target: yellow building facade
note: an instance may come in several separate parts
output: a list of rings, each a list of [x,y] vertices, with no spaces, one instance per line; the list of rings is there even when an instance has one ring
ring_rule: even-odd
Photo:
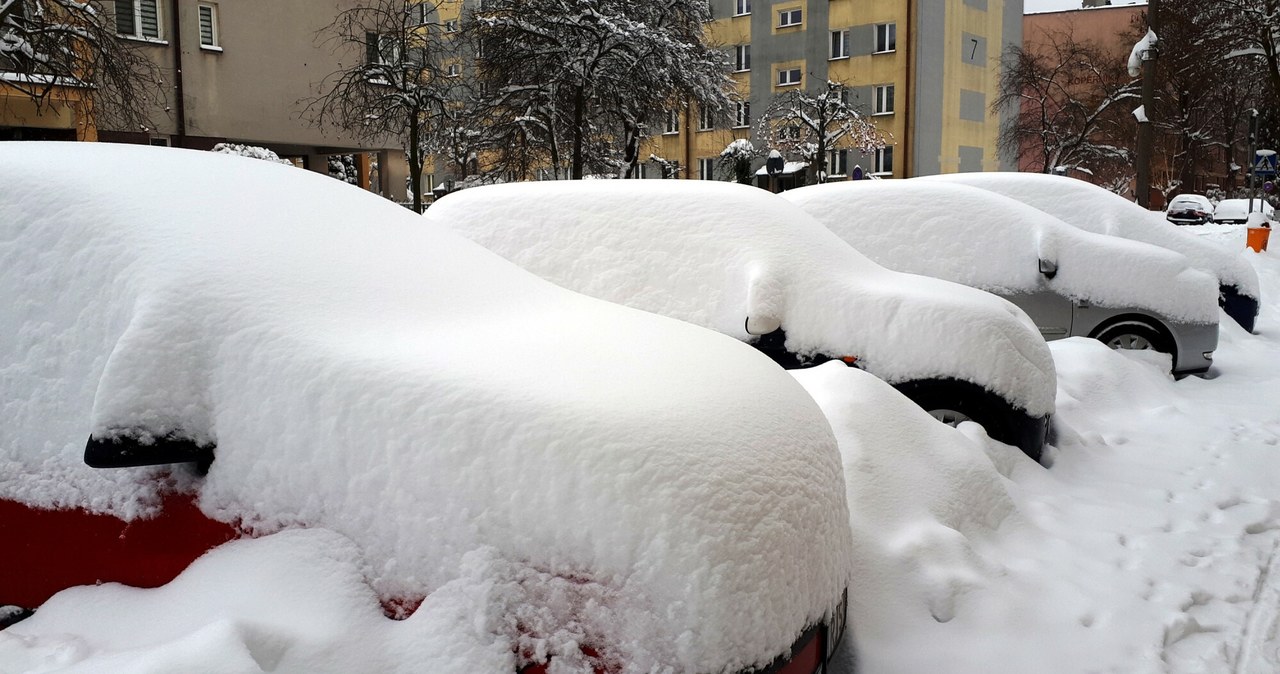
[[[749,138],[762,154],[770,150],[770,139],[755,138],[755,117],[765,110],[775,95],[796,86],[815,92],[829,79],[847,87],[851,103],[887,137],[888,149],[864,155],[848,147],[842,156],[828,155],[828,172],[834,180],[850,176],[858,166],[865,173],[894,177],[1012,168],[996,149],[1002,115],[989,105],[997,97],[1000,56],[1008,44],[1021,44],[1022,1],[1002,0],[710,0],[713,19],[706,27],[710,41],[724,50],[733,65],[738,94],[750,114],[744,120],[741,107],[725,121],[708,126],[695,108],[679,112],[677,123],[655,131],[643,156],[653,155],[679,167],[679,178],[723,179],[716,160],[728,144],[738,138]],[[646,177],[656,177],[659,167],[647,166]],[[787,160],[797,162],[802,158],[788,155]]]

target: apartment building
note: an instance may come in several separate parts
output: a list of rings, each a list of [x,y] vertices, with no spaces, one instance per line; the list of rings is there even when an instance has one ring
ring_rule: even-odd
[[[151,144],[206,150],[223,141],[266,147],[306,168],[327,173],[331,155],[355,155],[362,185],[399,201],[405,198],[406,165],[399,140],[394,137],[373,145],[355,140],[336,129],[317,130],[304,116],[305,100],[317,94],[316,85],[342,65],[365,57],[357,50],[337,48],[319,33],[341,9],[357,4],[358,0],[322,3],[311,0],[106,0],[101,3],[111,13],[117,33],[143,49],[160,68],[168,90],[150,113],[155,126],[141,129],[104,128],[95,124],[85,105],[77,105],[74,90],[70,99],[37,116],[19,96],[0,96],[0,138],[46,138]]]
[[[889,147],[869,155],[838,148],[828,156],[828,172],[834,180],[849,176],[856,169],[885,178],[1015,168],[1013,158],[999,156],[996,145],[1002,116],[989,109],[997,94],[999,61],[1006,45],[1022,43],[1022,0],[709,0],[713,19],[707,27],[710,40],[726,49],[734,65],[734,77],[743,100],[728,122],[716,122],[696,110],[673,114],[649,148],[652,155],[680,167],[679,177],[715,179],[718,154],[736,138],[750,138],[758,149],[769,149],[769,140],[755,137],[755,115],[766,109],[774,95],[796,86],[814,90],[830,79],[848,87],[851,102],[891,138]],[[804,166],[799,157],[787,157],[790,182],[803,182]],[[662,169],[651,161],[645,176],[658,177]]]

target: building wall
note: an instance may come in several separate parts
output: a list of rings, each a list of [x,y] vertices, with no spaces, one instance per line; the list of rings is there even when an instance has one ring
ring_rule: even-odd
[[[329,154],[376,153],[379,159],[381,184],[369,187],[395,199],[404,199],[405,162],[398,140],[389,138],[377,143],[360,142],[337,129],[317,129],[304,116],[305,101],[318,93],[320,82],[343,66],[365,58],[359,49],[338,47],[318,33],[334,19],[337,11],[357,4],[357,0],[323,3],[312,0],[218,0],[161,0],[160,40],[135,40],[161,69],[166,82],[174,84],[166,100],[157,102],[152,114],[155,129],[101,129],[100,139],[119,142],[152,142],[205,150],[222,141],[265,146],[284,156],[301,158],[309,169],[326,172]],[[217,48],[208,48],[200,44],[197,4],[216,6]],[[181,59],[181,107],[178,101],[177,57]],[[110,12],[115,3],[105,2]]]
[[[734,16],[738,0],[710,0],[713,19],[708,25],[709,39],[732,56],[734,45],[751,45],[751,71],[733,74],[740,94],[749,101],[754,122],[778,90],[776,75],[778,68],[801,67],[804,87],[815,91],[829,78],[850,88],[853,102],[871,116],[875,85],[894,85],[894,113],[872,116],[873,123],[888,136],[894,149],[893,177],[1010,168],[1013,158],[998,156],[997,145],[1001,114],[989,110],[997,92],[999,56],[1007,44],[1021,42],[1023,1],[1019,0],[753,0],[749,15]],[[735,138],[752,138],[758,149],[768,149],[749,127],[697,131],[697,110],[682,114],[680,133],[656,135],[650,142],[648,152],[681,163],[681,177],[699,178],[699,159],[714,158]],[[897,49],[891,53],[874,53],[875,25],[896,23]],[[850,56],[830,59],[830,31],[850,30]],[[777,12],[794,8],[803,9],[802,26],[779,28]],[[848,163],[871,171],[874,159],[851,151]],[[648,177],[657,177],[659,170],[651,166]]]

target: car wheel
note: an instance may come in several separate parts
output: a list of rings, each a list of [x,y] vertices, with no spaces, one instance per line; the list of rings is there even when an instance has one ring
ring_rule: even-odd
[[[1093,337],[1113,349],[1142,350],[1151,350],[1176,355],[1173,340],[1161,330],[1147,323],[1138,321],[1124,321],[1113,323],[1097,331]]]
[[[930,379],[897,383],[893,386],[938,420],[953,426],[965,421],[973,421],[982,425],[990,437],[1001,442],[1016,446],[1034,460],[1039,461],[1048,432],[1050,421],[1048,417],[1032,417],[999,396],[974,383],[951,379]]]

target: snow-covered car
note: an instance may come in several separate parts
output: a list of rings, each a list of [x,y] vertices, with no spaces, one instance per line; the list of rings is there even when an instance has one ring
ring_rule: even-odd
[[[977,420],[993,438],[1019,447],[1036,459],[1041,454],[1054,404],[1055,377],[1051,355],[1030,320],[1012,304],[980,291],[936,279],[893,272],[875,264],[794,206],[767,191],[736,184],[702,181],[557,181],[491,186],[454,193],[434,204],[425,217],[431,222],[451,227],[521,266],[563,286],[582,293],[698,324],[752,344],[789,369],[840,358],[881,377],[943,421]]]
[[[1183,194],[1173,198],[1169,203],[1165,213],[1167,220],[1177,225],[1198,225],[1207,223],[1213,218],[1214,207],[1211,201],[1203,195]]]
[[[1085,231],[1135,240],[1164,247],[1185,255],[1192,265],[1218,279],[1220,305],[1231,318],[1247,331],[1253,332],[1259,310],[1260,286],[1257,273],[1240,251],[1227,250],[1183,231],[1170,223],[1159,213],[1149,211],[1110,191],[1075,178],[1034,173],[984,172],[930,176],[924,179],[962,183],[996,192],[1030,205]]]
[[[1269,220],[1275,220],[1274,207],[1264,199],[1226,199],[1219,202],[1211,214],[1213,222],[1221,224],[1246,224],[1249,218],[1250,213],[1261,213]]]
[[[1190,266],[1185,257],[1163,247],[1081,231],[1044,212],[998,194],[964,185],[914,179],[894,181],[854,181],[811,186],[785,192],[780,196],[807,212],[865,255],[893,270],[933,276],[988,291],[1015,303],[1033,319],[1047,340],[1083,335],[1095,338],[1115,348],[1152,349],[1171,354],[1174,374],[1202,373],[1210,367],[1218,339],[1217,281]]]
[[[824,415],[787,372],[739,341],[699,327],[568,292],[386,200],[316,173],[247,158],[180,150],[101,144],[7,142],[0,152],[0,385],[5,413],[0,435],[0,541],[5,541],[0,604],[32,607],[72,583],[103,581],[161,585],[208,548],[232,537],[303,527],[335,531],[359,546],[369,586],[391,606],[406,611],[444,585],[480,573],[472,552],[523,570],[510,591],[476,590],[479,607],[442,624],[485,637],[487,665],[467,662],[480,651],[447,641],[413,651],[421,671],[535,671],[554,656],[558,671],[812,672],[820,668],[842,635],[851,541],[840,457]],[[229,628],[254,640],[252,627]]]

